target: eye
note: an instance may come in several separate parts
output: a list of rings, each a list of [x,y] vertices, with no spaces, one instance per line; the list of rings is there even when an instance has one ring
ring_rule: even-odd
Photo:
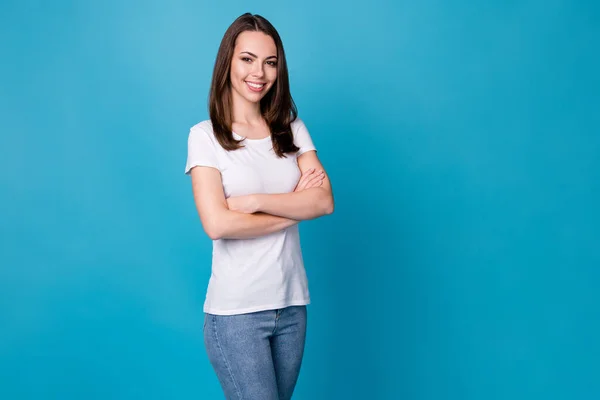
[[[275,61],[267,61],[267,64],[274,67],[277,66],[277,62]]]
[[[246,62],[251,62],[252,60],[251,58],[247,57],[242,57],[242,60]]]

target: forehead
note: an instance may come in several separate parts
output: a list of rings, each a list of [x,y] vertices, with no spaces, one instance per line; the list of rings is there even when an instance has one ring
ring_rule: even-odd
[[[277,49],[274,41],[272,37],[262,32],[252,31],[245,31],[238,35],[236,40],[235,51],[236,54],[243,51],[247,51],[255,54],[259,57],[266,57],[274,55],[277,55]]]

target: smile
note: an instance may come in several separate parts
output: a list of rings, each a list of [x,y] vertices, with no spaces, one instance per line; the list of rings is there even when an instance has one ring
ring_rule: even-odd
[[[264,83],[256,83],[245,81],[250,90],[255,91],[253,92],[258,92],[262,91],[266,84]]]

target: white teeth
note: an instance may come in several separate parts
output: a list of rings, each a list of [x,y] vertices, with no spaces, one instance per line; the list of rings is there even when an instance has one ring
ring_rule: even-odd
[[[250,82],[246,82],[248,85],[254,88],[257,88],[258,89],[263,87],[265,85],[263,84],[255,84]]]

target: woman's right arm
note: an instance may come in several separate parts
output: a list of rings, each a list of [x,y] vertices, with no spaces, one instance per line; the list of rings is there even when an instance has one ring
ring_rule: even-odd
[[[191,169],[192,190],[197,210],[204,230],[209,237],[214,240],[221,239],[242,239],[259,237],[282,230],[298,223],[299,221],[263,213],[248,214],[229,210],[223,189],[220,172],[216,169],[211,167],[197,166]]]

